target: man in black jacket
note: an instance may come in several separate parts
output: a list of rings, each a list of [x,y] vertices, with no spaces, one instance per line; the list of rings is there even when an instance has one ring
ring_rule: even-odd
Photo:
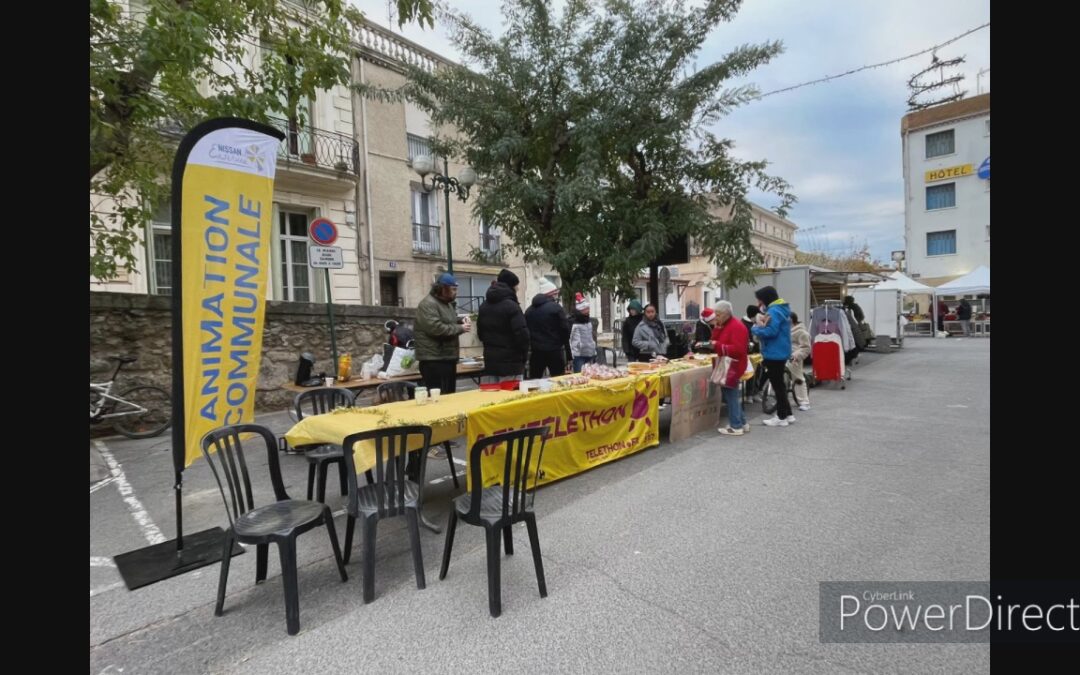
[[[958,319],[962,326],[964,336],[972,336],[971,328],[972,308],[970,303],[966,298],[962,298],[960,301],[956,311]]]
[[[477,335],[483,345],[485,375],[494,377],[498,381],[521,379],[524,372],[530,341],[530,334],[516,295],[519,278],[509,270],[503,269],[486,293],[486,301],[478,310]]]
[[[545,368],[549,377],[565,374],[566,370],[566,354],[570,333],[568,319],[565,311],[556,300],[558,289],[553,283],[543,278],[540,283],[540,293],[533,297],[531,306],[525,311],[525,318],[530,335],[531,355],[529,362],[529,377],[534,379],[544,377]]]
[[[639,300],[635,299],[628,304],[628,316],[622,323],[622,348],[628,362],[637,361],[638,355],[638,350],[633,345],[633,336],[636,329],[643,319],[643,308]]]

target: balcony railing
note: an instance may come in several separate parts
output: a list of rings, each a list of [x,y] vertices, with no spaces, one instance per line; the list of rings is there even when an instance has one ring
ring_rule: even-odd
[[[288,163],[297,163],[359,175],[359,144],[349,136],[300,124],[296,122],[279,118],[272,118],[271,124],[283,132],[286,137],[279,146],[278,157]]]
[[[496,256],[500,256],[500,239],[499,235],[494,235],[480,234],[480,247],[483,252],[487,254],[491,254]]]
[[[456,299],[456,305],[458,310],[462,312],[476,313],[484,302],[485,298],[481,296],[462,296],[458,295]]]
[[[421,224],[413,223],[412,232],[413,252],[428,255],[441,255],[440,236],[440,227]]]

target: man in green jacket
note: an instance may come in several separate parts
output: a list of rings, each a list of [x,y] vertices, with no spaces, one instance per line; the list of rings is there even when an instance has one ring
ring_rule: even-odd
[[[456,280],[450,273],[443,273],[433,285],[431,291],[418,305],[414,340],[415,352],[424,386],[429,389],[438,388],[443,394],[456,393],[457,371],[459,352],[459,336],[472,329],[466,317],[458,317],[454,305],[458,288]]]

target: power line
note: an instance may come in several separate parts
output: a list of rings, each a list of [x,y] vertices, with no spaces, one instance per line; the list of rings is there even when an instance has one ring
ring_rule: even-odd
[[[799,84],[775,90],[756,96],[755,101],[772,95],[826,82],[871,69],[889,66],[898,63],[933,52],[980,30],[990,26],[990,21],[986,23],[969,30],[962,34],[941,43],[915,53],[888,61],[871,65],[867,65],[838,74]]]

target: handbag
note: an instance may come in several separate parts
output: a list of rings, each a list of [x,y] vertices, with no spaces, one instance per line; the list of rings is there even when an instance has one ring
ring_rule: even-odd
[[[714,367],[710,377],[711,382],[715,384],[722,385],[726,383],[729,370],[733,362],[733,358],[726,356],[720,356]]]

